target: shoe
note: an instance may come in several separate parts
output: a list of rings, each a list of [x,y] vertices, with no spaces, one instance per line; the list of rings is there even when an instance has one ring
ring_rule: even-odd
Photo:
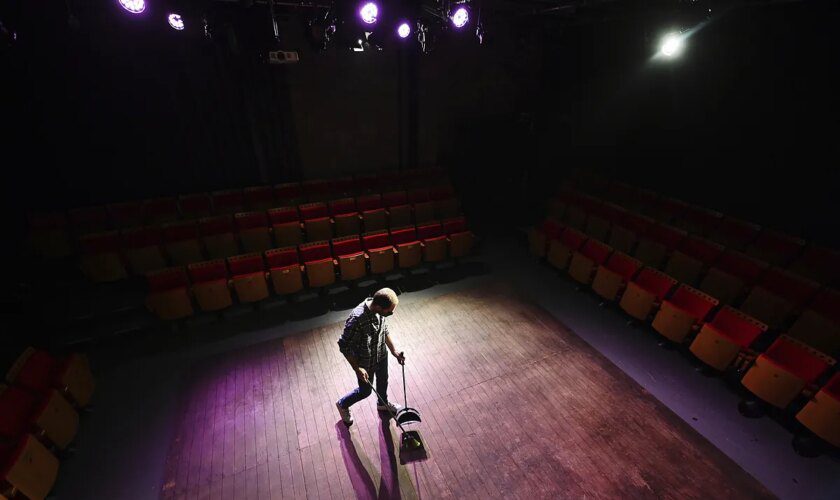
[[[349,408],[345,408],[341,406],[340,401],[336,401],[336,406],[343,422],[347,427],[351,426],[354,422]]]
[[[383,412],[387,412],[391,413],[396,414],[403,408],[401,405],[388,402],[387,405],[379,404],[377,406],[377,410]]]

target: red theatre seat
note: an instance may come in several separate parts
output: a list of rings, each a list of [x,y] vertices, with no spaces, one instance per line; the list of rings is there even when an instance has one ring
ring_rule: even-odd
[[[643,265],[640,261],[620,252],[614,252],[603,265],[599,265],[592,283],[592,289],[600,296],[609,301],[615,301],[624,290],[629,282]]]
[[[769,268],[768,264],[750,257],[734,250],[725,250],[715,261],[712,267],[707,271],[698,288],[726,304],[731,304],[744,293],[747,288],[752,286],[759,281]]]
[[[78,354],[71,354],[62,358],[57,358],[45,351],[34,349],[30,347],[25,350],[17,359],[7,374],[7,381],[11,384],[17,385],[46,395],[50,388],[56,389],[79,407],[86,407],[90,402],[94,391],[95,383],[86,357]]]
[[[212,211],[212,205],[210,197],[205,193],[183,195],[179,197],[179,205],[181,214],[187,218],[197,218],[209,216]]]
[[[193,221],[186,221],[184,222],[177,222],[162,226],[162,228],[166,251],[169,258],[172,263],[178,265],[185,265],[203,260],[203,253],[201,244],[199,238],[198,225]]]
[[[652,268],[643,268],[635,278],[628,283],[625,291],[619,303],[620,307],[629,315],[641,321],[645,321],[657,308],[677,282],[672,278]]]
[[[688,205],[677,224],[691,233],[706,236],[716,229],[721,222],[723,215],[719,212],[714,211],[706,208],[692,205]]]
[[[751,291],[740,307],[740,310],[773,327],[779,326],[810,299],[815,295],[819,287],[817,283],[805,279],[781,269],[773,268],[768,271],[761,280]]]
[[[666,263],[664,272],[681,282],[695,285],[705,269],[715,261],[724,251],[723,247],[711,241],[692,236],[684,240],[680,245],[677,250],[673,252]]]
[[[41,443],[34,436],[27,434],[15,441],[7,441],[0,440],[0,485],[7,485],[25,498],[36,500],[41,500],[47,497],[56,481],[59,464],[58,459]],[[0,491],[0,497],[5,498],[8,491]],[[10,494],[9,498],[17,497]]]
[[[670,252],[678,248],[682,242],[688,236],[686,232],[677,228],[663,224],[657,224],[649,227],[647,231],[641,236],[637,247],[634,253],[634,257],[640,260],[644,263],[649,266],[658,268],[662,263]]]
[[[299,213],[297,207],[291,206],[286,207],[281,207],[268,210],[267,214],[272,227],[275,243],[277,246],[282,247],[297,245],[303,242],[303,236]]]
[[[683,283],[670,298],[663,300],[660,308],[653,320],[652,325],[655,330],[665,337],[674,342],[680,343],[686,340],[692,332],[696,331],[711,311],[719,304],[718,300]]]
[[[124,243],[126,257],[130,268],[133,274],[138,275],[144,275],[149,272],[165,268],[166,266],[166,261],[162,251],[163,236],[159,226],[147,226],[128,229],[123,231],[122,235]]]
[[[396,228],[405,226],[411,224],[411,206],[408,201],[408,194],[404,191],[396,191],[384,193],[382,198],[383,204],[387,210],[388,214],[388,223],[390,228]]]
[[[266,260],[269,268],[269,272],[275,292],[279,295],[288,295],[299,291],[303,289],[302,271],[299,257],[297,247],[292,246],[288,247],[273,249],[265,252]]]
[[[245,206],[245,202],[242,190],[234,189],[229,190],[216,191],[211,194],[211,196],[214,212],[218,214],[232,214],[244,210]]]
[[[81,253],[80,260],[80,266],[87,279],[97,283],[117,281],[126,278],[127,274],[121,251],[122,247],[122,241],[118,230],[101,233],[92,233],[80,237],[79,244]]]
[[[443,226],[439,221],[417,226],[417,237],[421,242],[423,258],[424,262],[438,262],[443,261],[447,258],[448,242]]]
[[[78,414],[62,395],[54,389],[49,389],[43,393],[36,393],[22,388],[0,384],[0,439],[17,439],[30,432],[46,437],[49,441],[60,449],[65,449],[73,440],[78,429],[79,418]]]
[[[303,244],[299,246],[300,258],[303,263],[307,279],[310,287],[317,288],[323,287],[335,283],[335,266],[328,241],[321,241]]]
[[[789,263],[802,252],[805,244],[804,240],[777,232],[765,230],[760,233],[756,239],[746,248],[745,253],[754,257],[775,265],[784,265]]]
[[[729,306],[724,306],[715,316],[711,322],[704,324],[690,347],[691,352],[700,360],[709,366],[720,371],[726,370],[735,360],[740,353],[747,350],[758,337],[767,331],[768,327],[759,321]]]
[[[269,226],[269,220],[266,212],[260,211],[250,212],[237,213],[234,217],[236,228],[243,250],[249,253],[266,251],[272,247],[272,241]]]
[[[741,251],[756,238],[761,230],[761,226],[753,223],[735,218],[724,216],[719,224],[710,234],[709,238],[727,247]]]
[[[387,218],[387,213],[383,206],[382,196],[378,194],[369,194],[371,195],[361,196],[356,199],[357,208],[361,213],[363,226],[365,232],[377,231],[387,229],[388,225]]]
[[[212,259],[219,259],[228,257],[239,253],[239,246],[236,238],[234,220],[232,216],[228,215],[221,215],[217,216],[200,219],[199,224],[202,240],[208,255]]]
[[[362,244],[369,257],[370,269],[372,274],[383,274],[393,271],[395,264],[395,250],[391,242],[389,232],[382,230],[363,234]]]
[[[329,216],[327,205],[322,202],[316,202],[299,205],[298,210],[303,221],[306,238],[309,242],[328,240],[332,238],[333,233],[332,226]]]
[[[194,314],[190,292],[190,285],[186,270],[182,267],[174,267],[151,272],[146,275],[149,290],[145,302],[147,309],[161,319],[166,320],[175,320],[190,316]]]
[[[550,217],[545,219],[537,226],[530,228],[528,233],[529,247],[531,254],[538,257],[545,257],[547,253],[550,240],[559,239],[564,227],[557,219]]]
[[[569,267],[569,273],[571,277],[582,284],[589,285],[593,280],[597,267],[601,265],[605,262],[612,252],[611,248],[598,240],[588,239],[579,250],[573,253]]]
[[[350,281],[359,279],[365,276],[367,272],[365,254],[362,249],[362,239],[357,235],[351,235],[332,240],[332,246],[333,254],[338,262],[340,278],[344,281]]]
[[[443,221],[443,229],[449,240],[449,250],[451,258],[456,259],[467,256],[471,253],[476,239],[474,233],[467,228],[466,218],[462,216],[451,218]]]
[[[304,195],[302,187],[300,183],[282,183],[284,184],[279,184],[274,187],[274,198],[279,205],[285,206],[298,204],[304,200]]]
[[[146,220],[150,224],[157,224],[175,221],[179,216],[178,202],[176,197],[160,197],[162,198],[148,199],[143,202],[143,210]]]
[[[400,268],[409,268],[417,266],[421,263],[422,255],[422,247],[420,242],[417,238],[416,229],[412,226],[391,231],[391,240],[396,250],[397,256],[397,263]]]
[[[355,200],[354,198],[343,198],[341,199],[332,201],[329,205],[330,214],[335,222],[335,231],[337,236],[359,235],[360,231],[360,224],[361,220],[360,215],[357,211]]]
[[[834,283],[840,280],[840,252],[825,247],[817,246],[811,246],[805,250],[803,254],[790,266],[790,270],[798,274],[821,283],[826,284]]]
[[[247,209],[254,211],[264,211],[274,207],[274,189],[270,186],[254,186],[252,187],[248,187],[243,190],[244,199]]]
[[[587,239],[585,234],[573,228],[565,228],[557,239],[550,239],[547,257],[547,261],[553,266],[558,269],[566,269],[571,259],[572,253],[581,247]]]
[[[840,373],[836,373],[816,394],[797,415],[796,419],[816,435],[835,447],[840,447]]]
[[[232,297],[230,292],[228,271],[223,258],[199,263],[189,264],[188,269],[194,295],[200,308],[205,311],[219,311],[232,305]]]
[[[267,282],[267,274],[261,253],[252,253],[243,255],[234,256],[227,259],[228,266],[230,270],[232,285],[240,302],[245,303],[256,303],[269,297],[269,292]]]

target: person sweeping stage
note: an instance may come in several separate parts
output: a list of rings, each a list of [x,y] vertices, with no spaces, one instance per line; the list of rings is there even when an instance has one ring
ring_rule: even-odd
[[[344,424],[348,426],[354,424],[350,409],[352,405],[370,396],[372,392],[372,383],[375,381],[379,401],[376,408],[380,411],[395,415],[403,408],[399,405],[389,402],[387,398],[388,378],[388,363],[386,347],[402,366],[405,362],[405,353],[397,350],[384,319],[393,314],[398,304],[398,298],[395,292],[389,288],[383,288],[357,306],[348,317],[342,334],[338,341],[339,350],[345,357],[356,374],[358,386],[335,403]]]

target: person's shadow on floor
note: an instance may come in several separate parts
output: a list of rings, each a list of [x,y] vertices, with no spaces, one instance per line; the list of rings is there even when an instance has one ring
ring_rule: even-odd
[[[379,435],[379,444],[381,468],[378,492],[375,486],[373,476],[376,472],[370,460],[362,451],[361,456],[349,428],[339,420],[335,426],[337,435],[342,451],[342,457],[357,498],[364,499],[401,499],[403,494],[401,490],[401,485],[414,487],[408,474],[398,463],[390,421],[384,417],[381,421],[381,431]],[[407,496],[417,498],[417,494]]]

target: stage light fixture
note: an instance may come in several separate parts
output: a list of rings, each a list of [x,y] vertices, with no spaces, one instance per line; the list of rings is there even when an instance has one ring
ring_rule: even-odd
[[[184,30],[185,26],[182,18],[179,14],[175,13],[170,13],[167,18],[170,26],[174,29],[179,31]]]
[[[398,26],[397,31],[398,36],[403,39],[407,38],[411,33],[411,29],[410,25],[406,22],[403,22]]]
[[[137,14],[141,13],[145,11],[146,5],[145,0],[119,0],[120,6],[127,11],[133,14]]]
[[[467,8],[463,6],[458,6],[453,11],[450,16],[451,21],[457,29],[463,28],[469,21],[469,12]]]
[[[359,11],[359,14],[363,22],[367,24],[372,24],[376,23],[378,17],[379,11],[377,4],[373,2],[368,2],[363,4]]]
[[[684,46],[684,37],[678,33],[668,33],[662,40],[660,47],[660,53],[667,58],[672,58],[678,56],[681,52]]]

